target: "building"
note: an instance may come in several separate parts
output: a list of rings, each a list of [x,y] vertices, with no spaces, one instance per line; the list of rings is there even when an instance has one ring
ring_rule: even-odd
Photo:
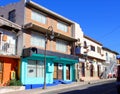
[[[104,67],[105,65],[106,70],[103,76],[103,78],[107,78],[110,76],[108,75],[116,74],[117,68],[117,55],[120,55],[118,53],[106,47],[102,47],[104,54],[106,59],[105,60]]]
[[[117,63],[119,66],[120,62],[120,58],[118,56],[117,58]]]
[[[79,62],[80,63],[76,64],[77,72],[77,80],[79,81],[94,80],[99,79],[99,78],[104,70],[104,68],[103,64],[105,61],[104,52],[103,54],[102,44],[99,42],[98,42],[95,40],[83,34],[81,28],[80,30],[80,26],[77,27],[79,27],[78,31],[75,31],[75,36],[78,40],[76,44],[76,48],[75,52],[78,57],[79,55]]]
[[[2,17],[0,17],[0,86],[7,85],[11,79],[19,79],[19,70],[20,66],[19,68],[20,57],[16,55],[17,47],[17,35],[18,33],[21,29],[22,28],[18,25],[12,22],[7,20]],[[14,77],[13,75],[14,72]]]
[[[74,22],[68,19],[41,6],[36,3],[29,0],[28,1],[22,0],[21,1],[16,3],[10,4],[0,8],[0,15],[4,16],[7,20],[7,17],[9,20],[14,22],[22,26],[22,30],[23,30],[20,34],[18,38],[18,47],[17,54],[22,56],[21,65],[21,80],[23,84],[23,85],[34,84],[42,84],[45,80],[45,73],[46,75],[46,83],[51,85],[54,81],[58,80],[63,82],[66,81],[74,81],[75,79],[75,63],[78,63],[78,57],[74,55],[76,54],[74,53],[75,47],[75,42],[77,41],[74,37],[74,29],[75,25]],[[45,63],[46,61],[46,71],[45,68],[44,61]]]

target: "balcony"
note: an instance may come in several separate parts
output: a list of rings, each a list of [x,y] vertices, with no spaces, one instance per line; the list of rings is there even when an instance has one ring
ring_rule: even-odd
[[[1,41],[3,42],[0,42],[0,54],[5,55],[15,55],[15,51],[16,47],[15,44],[5,42]]]

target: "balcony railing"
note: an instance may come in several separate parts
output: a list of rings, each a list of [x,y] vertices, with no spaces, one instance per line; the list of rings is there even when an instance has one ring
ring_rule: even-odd
[[[0,54],[5,55],[15,55],[15,50],[16,52],[15,48],[16,48],[15,44],[4,42],[0,42]]]

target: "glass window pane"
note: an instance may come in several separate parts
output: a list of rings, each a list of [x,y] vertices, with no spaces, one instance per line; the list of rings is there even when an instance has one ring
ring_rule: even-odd
[[[67,50],[67,42],[61,40],[57,40],[56,43],[56,50],[63,52],[66,52]]]
[[[40,61],[37,63],[37,77],[44,77],[44,62]]]
[[[32,11],[31,18],[36,21],[41,23],[46,24],[46,16],[45,16],[38,11],[34,11],[36,10]]]
[[[27,70],[27,77],[36,77],[36,61],[30,60],[28,61]]]
[[[68,31],[68,26],[66,24],[59,22],[58,21],[57,27],[58,29],[63,31],[66,32]]]
[[[31,37],[31,45],[34,46],[39,46],[44,48],[45,46],[45,37],[39,34],[40,33],[32,32]]]

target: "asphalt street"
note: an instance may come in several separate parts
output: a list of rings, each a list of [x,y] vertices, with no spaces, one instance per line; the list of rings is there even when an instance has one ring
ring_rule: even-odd
[[[107,81],[100,83],[102,82],[98,83],[90,84],[79,86],[66,89],[59,90],[43,93],[41,94],[117,94],[116,86],[115,81],[116,80],[111,80],[113,81]]]

